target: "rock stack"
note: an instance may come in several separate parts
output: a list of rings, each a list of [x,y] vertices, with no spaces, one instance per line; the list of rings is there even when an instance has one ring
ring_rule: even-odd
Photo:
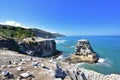
[[[83,40],[79,40],[75,48],[75,53],[71,55],[68,59],[65,60],[68,61],[71,63],[85,62],[92,63],[96,63],[98,60],[98,54],[97,56],[96,52],[94,52],[91,46],[89,41],[85,39],[81,39]]]

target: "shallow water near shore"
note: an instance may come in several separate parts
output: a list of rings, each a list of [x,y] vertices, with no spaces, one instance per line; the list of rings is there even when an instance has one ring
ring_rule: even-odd
[[[78,40],[81,39],[87,39],[89,40],[94,51],[98,54],[99,54],[100,58],[98,63],[94,64],[80,63],[79,64],[80,67],[95,71],[103,74],[120,74],[120,69],[119,71],[120,65],[120,43],[119,45],[120,41],[120,36],[68,36],[64,37],[58,38],[56,40],[57,45],[57,49],[63,51],[63,58],[65,58],[69,56],[70,54],[74,53],[75,49],[75,46]]]

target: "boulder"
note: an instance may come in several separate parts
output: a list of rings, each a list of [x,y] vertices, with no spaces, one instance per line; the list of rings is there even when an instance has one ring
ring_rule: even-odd
[[[69,55],[71,56],[64,61],[69,61],[71,63],[76,63],[83,62],[92,63],[96,63],[98,60],[98,56],[95,51],[94,52],[91,46],[89,41],[85,39],[80,40],[78,41],[76,46],[75,49],[75,53],[71,55]]]
[[[57,69],[56,67],[55,74],[55,78],[61,78],[62,80],[68,75],[64,72],[66,71],[61,70],[63,69],[61,68],[57,65],[56,64]]]

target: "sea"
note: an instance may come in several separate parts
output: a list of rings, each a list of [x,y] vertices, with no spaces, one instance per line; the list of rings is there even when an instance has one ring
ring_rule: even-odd
[[[75,52],[75,47],[77,43],[77,41],[81,39],[85,39],[89,40],[91,45],[93,49],[99,56],[99,58],[98,63],[93,64],[83,63],[85,62],[75,64],[78,65],[78,66],[86,69],[95,71],[106,75],[111,74],[120,74],[120,36],[67,36],[65,37],[59,37],[55,39],[57,45],[57,49],[63,51],[63,55],[60,56],[61,59],[64,59],[68,57]]]

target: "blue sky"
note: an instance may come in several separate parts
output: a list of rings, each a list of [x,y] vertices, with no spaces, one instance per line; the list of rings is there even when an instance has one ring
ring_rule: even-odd
[[[68,35],[120,35],[120,0],[0,0],[0,23],[3,23],[7,21],[14,21],[25,26],[34,27],[53,32],[56,32]]]

